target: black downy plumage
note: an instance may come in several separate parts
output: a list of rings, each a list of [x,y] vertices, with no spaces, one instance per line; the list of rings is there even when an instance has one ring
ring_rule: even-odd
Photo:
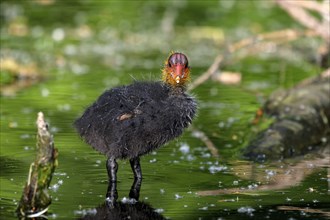
[[[134,174],[135,180],[131,190],[130,197],[138,199],[142,176],[139,160],[139,157],[152,151],[160,147],[167,142],[181,135],[186,127],[191,123],[195,115],[197,107],[196,102],[194,98],[185,93],[186,83],[189,79],[190,69],[189,69],[187,57],[181,53],[172,53],[165,63],[163,71],[163,81],[155,82],[135,82],[130,85],[117,87],[106,91],[90,106],[85,111],[82,116],[75,121],[74,125],[82,138],[95,149],[108,157],[107,166],[109,178],[109,187],[107,195],[107,200],[112,203],[117,199],[116,180],[116,174],[118,167],[116,159],[129,159]]]

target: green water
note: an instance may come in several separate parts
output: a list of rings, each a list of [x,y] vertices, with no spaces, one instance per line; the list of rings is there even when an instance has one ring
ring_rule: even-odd
[[[12,58],[22,65],[35,64],[35,71],[43,75],[43,81],[18,91],[14,96],[1,96],[0,219],[15,219],[15,210],[28,174],[29,166],[35,156],[36,131],[35,122],[38,111],[42,111],[50,125],[59,153],[59,163],[52,181],[51,190],[53,201],[48,214],[48,219],[74,219],[91,212],[103,202],[107,187],[106,159],[81,141],[71,125],[74,120],[105,89],[139,80],[158,80],[163,61],[171,50],[181,51],[188,55],[192,71],[192,81],[207,69],[219,53],[225,53],[226,45],[259,33],[290,28],[301,28],[284,12],[269,1],[81,1],[45,1],[51,4],[43,4],[32,1],[1,1],[1,58]],[[165,218],[174,219],[261,219],[267,218],[300,219],[326,219],[329,215],[330,200],[329,195],[329,175],[325,165],[309,164],[295,167],[296,161],[287,161],[261,165],[242,160],[239,153],[246,143],[251,132],[251,123],[256,111],[271,92],[275,89],[292,86],[304,78],[315,75],[322,70],[308,60],[313,60],[313,54],[320,42],[316,39],[303,39],[269,52],[240,58],[234,56],[224,64],[223,70],[243,73],[241,85],[225,85],[209,80],[192,91],[198,100],[199,106],[198,116],[193,124],[194,128],[204,132],[218,149],[220,158],[213,157],[203,142],[190,129],[180,138],[168,144],[156,152],[141,158],[143,177],[140,201],[149,205]],[[278,173],[286,173],[289,177],[292,169],[303,176],[299,181],[293,177],[288,186],[244,193],[230,192],[230,189],[267,185],[270,178],[282,178]],[[134,178],[128,162],[119,161],[118,186],[119,200],[127,197]],[[1,87],[16,80],[5,72],[1,72]],[[316,209],[315,212],[281,210],[281,206]],[[202,191],[228,189],[229,193],[214,193],[210,195],[200,195]]]

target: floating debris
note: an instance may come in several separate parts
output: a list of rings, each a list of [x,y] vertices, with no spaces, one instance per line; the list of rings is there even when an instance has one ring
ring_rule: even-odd
[[[182,199],[184,197],[180,195],[178,195],[180,194],[175,194],[175,199]]]
[[[213,165],[209,167],[209,170],[211,174],[214,174],[228,169],[227,166],[219,166]]]
[[[239,214],[240,213],[245,213],[252,216],[252,215],[255,210],[254,208],[248,206],[246,207],[241,207],[237,210]]]

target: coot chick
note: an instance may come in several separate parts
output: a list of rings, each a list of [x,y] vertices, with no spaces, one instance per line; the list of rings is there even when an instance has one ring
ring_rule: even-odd
[[[186,127],[191,123],[195,115],[197,106],[194,98],[186,94],[186,85],[189,80],[190,70],[187,57],[181,53],[171,53],[166,61],[162,73],[162,81],[155,82],[147,81],[140,81],[124,86],[116,87],[106,91],[90,106],[86,109],[82,116],[75,121],[74,125],[82,138],[95,149],[108,157],[106,166],[109,178],[109,186],[107,196],[108,201],[113,202],[117,199],[116,180],[116,175],[118,167],[116,159],[129,159],[134,175],[134,183],[131,190],[130,197],[138,199],[142,176],[139,157],[148,153],[158,148],[167,142],[181,135]]]

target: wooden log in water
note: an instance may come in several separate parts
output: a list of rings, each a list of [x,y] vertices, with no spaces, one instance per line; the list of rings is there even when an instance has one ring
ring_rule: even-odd
[[[51,134],[49,133],[48,126],[44,119],[43,113],[39,111],[38,115],[37,124],[38,131],[37,136],[37,153],[35,161],[30,165],[30,169],[28,179],[22,194],[22,196],[18,205],[17,212],[19,216],[35,217],[39,216],[46,212],[47,212],[48,208],[51,203],[51,197],[48,190],[53,174],[57,165],[57,150],[54,146],[53,138]]]
[[[266,118],[272,118],[274,121],[268,128],[258,133],[255,138],[251,140],[247,147],[244,151],[243,155],[249,159],[258,161],[271,160],[275,160],[303,155],[312,151],[321,150],[329,142],[330,128],[329,124],[330,120],[330,71],[329,69],[321,75],[304,81],[295,87],[288,90],[277,91],[273,93],[263,107],[263,111]]]

